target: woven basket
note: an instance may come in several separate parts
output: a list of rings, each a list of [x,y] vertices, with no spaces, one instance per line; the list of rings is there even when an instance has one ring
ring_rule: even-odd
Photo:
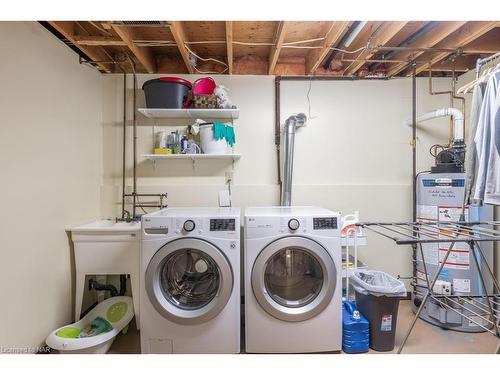
[[[203,109],[213,109],[217,108],[217,97],[214,95],[202,95],[194,94],[192,100],[192,104],[194,108]]]

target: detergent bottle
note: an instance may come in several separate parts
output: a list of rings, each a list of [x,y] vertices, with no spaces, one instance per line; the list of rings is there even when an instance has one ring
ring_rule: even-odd
[[[356,308],[354,302],[347,301],[343,301],[343,326],[342,349],[345,353],[351,354],[368,352],[369,348],[369,321],[363,316],[360,313]]]

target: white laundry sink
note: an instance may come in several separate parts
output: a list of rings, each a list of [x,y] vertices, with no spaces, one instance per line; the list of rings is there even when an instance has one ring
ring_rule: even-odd
[[[70,228],[71,236],[74,246],[76,276],[75,321],[79,321],[81,309],[86,275],[115,275],[126,274],[130,275],[133,301],[136,318],[136,323],[140,325],[139,298],[140,238],[141,222],[115,222],[111,220],[97,220],[89,223]]]
[[[115,222],[112,220],[97,220],[87,224],[81,225],[70,229],[74,233],[87,232],[104,231],[108,232],[109,231],[139,231],[141,226],[141,222]]]

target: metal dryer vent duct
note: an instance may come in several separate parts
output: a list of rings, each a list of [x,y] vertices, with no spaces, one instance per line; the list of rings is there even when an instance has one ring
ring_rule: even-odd
[[[290,206],[291,204],[292,183],[293,171],[294,143],[296,129],[305,125],[308,117],[302,113],[299,114],[290,116],[286,121],[284,129],[285,135],[285,149],[284,172],[284,178],[281,199],[281,206]]]

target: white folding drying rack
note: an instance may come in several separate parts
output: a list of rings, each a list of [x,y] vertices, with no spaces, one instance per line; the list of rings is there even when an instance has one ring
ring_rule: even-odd
[[[500,241],[500,231],[494,228],[500,225],[500,221],[476,222],[446,222],[436,221],[434,222],[398,222],[380,223],[370,222],[355,224],[394,241],[399,245],[418,245],[423,262],[427,291],[413,320],[398,350],[398,354],[401,353],[426,303],[430,299],[438,303],[441,307],[452,311],[494,335],[499,340],[495,353],[500,354],[500,286],[479,244],[486,241],[495,242]],[[443,295],[435,293],[433,288],[452,250],[456,243],[467,243],[474,260],[483,288],[483,295],[475,296]],[[424,254],[421,243],[438,243],[444,242],[451,243],[431,282],[429,281]],[[493,293],[489,295],[482,268],[479,266],[481,258],[489,275],[493,281]]]

